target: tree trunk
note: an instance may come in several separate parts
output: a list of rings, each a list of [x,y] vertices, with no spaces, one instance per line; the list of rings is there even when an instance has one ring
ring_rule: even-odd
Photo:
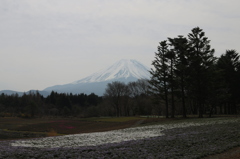
[[[172,107],[171,118],[174,118],[175,116],[175,109],[174,96],[173,91],[172,89],[171,96],[171,101]]]
[[[165,89],[165,98],[166,112],[166,118],[170,117],[168,115],[168,95]]]
[[[224,114],[227,114],[227,105],[225,101],[224,106]]]
[[[220,111],[219,109],[220,112],[218,113],[223,114],[222,108],[222,104],[221,103],[219,107]]]
[[[186,115],[185,101],[185,96],[183,83],[183,79],[180,80],[182,80],[181,83],[182,83],[181,86],[182,102],[182,107],[183,111],[182,109],[183,117],[184,118],[188,117]]]
[[[199,118],[203,118],[203,106],[200,102],[199,107]]]

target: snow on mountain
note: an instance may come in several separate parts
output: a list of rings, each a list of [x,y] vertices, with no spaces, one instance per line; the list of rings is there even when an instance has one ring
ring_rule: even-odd
[[[150,77],[149,68],[148,68],[139,62],[135,60],[132,60],[122,59],[111,66],[107,68],[93,74],[87,77],[77,81],[67,84],[61,85],[57,85],[48,87],[41,91],[37,91],[45,97],[49,95],[51,91],[55,91],[59,93],[69,93],[78,94],[82,93],[87,94],[94,93],[97,95],[101,96],[103,95],[106,88],[107,84],[112,82],[113,81],[120,81],[126,83],[133,81],[137,81],[139,79],[149,79]],[[21,96],[22,96],[24,92],[19,92],[8,90],[2,90],[4,91],[0,91],[0,95],[2,93],[10,95],[13,94],[17,94]],[[25,93],[28,94],[29,92],[36,93],[36,90],[32,90]]]
[[[60,93],[71,93],[76,94],[83,93],[87,94],[94,93],[98,95],[103,95],[106,88],[107,84],[112,82],[113,81],[120,81],[126,83],[133,81],[137,81],[139,79],[148,79],[150,78],[150,74],[147,67],[135,60],[128,60],[124,59],[117,62],[111,66],[107,68],[93,74],[87,77],[77,81],[68,84],[51,86],[43,90],[46,91],[50,92],[52,91],[56,91]]]
[[[144,79],[149,79],[150,75],[148,71],[149,69],[145,66],[139,62],[135,60],[129,59],[122,59],[111,66],[105,69],[101,70],[100,71],[89,76],[80,80],[76,81],[70,84],[88,83],[97,82],[101,82],[111,80],[125,79],[129,78]]]

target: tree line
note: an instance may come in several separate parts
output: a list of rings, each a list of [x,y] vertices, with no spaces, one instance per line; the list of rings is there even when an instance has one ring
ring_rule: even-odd
[[[144,79],[127,83],[116,81],[107,84],[105,92],[103,96],[98,96],[93,93],[88,95],[84,94],[74,94],[59,93],[52,91],[49,96],[44,97],[37,92],[35,93],[23,94],[23,96],[18,96],[18,94],[9,95],[3,94],[0,95],[0,116],[16,116],[23,117],[60,116],[89,117],[102,116],[123,116],[146,115],[163,115],[167,118],[171,116],[173,119],[177,114],[186,117],[193,114],[201,117],[205,114],[211,115],[214,114],[237,114],[240,110],[240,100],[239,96],[240,92],[240,57],[236,50],[228,50],[219,57],[214,56],[215,50],[211,48],[210,41],[201,28],[197,27],[192,29],[190,33],[185,37],[181,35],[174,38],[170,38],[160,42],[152,64],[153,68],[149,71],[151,76],[150,80]]]
[[[140,115],[144,115],[151,114],[150,105],[149,106],[150,100],[147,94],[148,84],[147,86],[148,80],[140,80],[126,84],[123,82],[116,81],[108,84],[105,92],[104,96],[99,96],[92,93],[88,95],[84,94],[74,94],[59,93],[52,91],[51,94],[44,98],[39,92],[31,92],[27,94],[25,92],[21,97],[17,94],[7,95],[3,93],[0,96],[0,117],[21,117],[28,118],[50,116],[54,117],[58,116],[69,117],[85,117],[108,116],[121,116]]]
[[[84,94],[77,94],[73,95],[72,93],[68,94],[64,93],[59,93],[52,91],[50,95],[45,98],[38,92],[31,92],[28,94],[24,93],[21,97],[17,94],[9,95],[5,95],[3,92],[0,96],[0,116],[15,116],[29,118],[35,117],[50,116],[81,116],[79,117],[91,116],[91,107],[99,105],[103,98],[98,96],[93,93],[88,95]]]

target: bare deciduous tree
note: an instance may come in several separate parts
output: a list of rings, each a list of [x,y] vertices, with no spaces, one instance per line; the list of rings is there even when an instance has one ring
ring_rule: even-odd
[[[126,114],[127,110],[127,105],[129,94],[129,90],[126,84],[122,82],[116,81],[115,81],[111,83],[108,83],[107,87],[104,94],[104,98],[109,100],[114,108],[116,113],[116,116],[122,116],[122,115],[124,111],[126,116],[127,115],[129,114]],[[123,109],[125,110],[122,110]]]

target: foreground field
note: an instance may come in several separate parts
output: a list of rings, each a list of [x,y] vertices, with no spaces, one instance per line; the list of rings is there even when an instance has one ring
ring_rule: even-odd
[[[110,131],[102,133],[89,133],[77,135],[58,136],[54,137],[42,138],[37,139],[4,141],[0,142],[0,158],[189,158],[200,158],[219,153],[234,147],[240,146],[240,122],[239,118],[216,118],[212,119],[206,119],[176,120],[169,122],[162,122],[159,124],[150,125],[119,130]]]

